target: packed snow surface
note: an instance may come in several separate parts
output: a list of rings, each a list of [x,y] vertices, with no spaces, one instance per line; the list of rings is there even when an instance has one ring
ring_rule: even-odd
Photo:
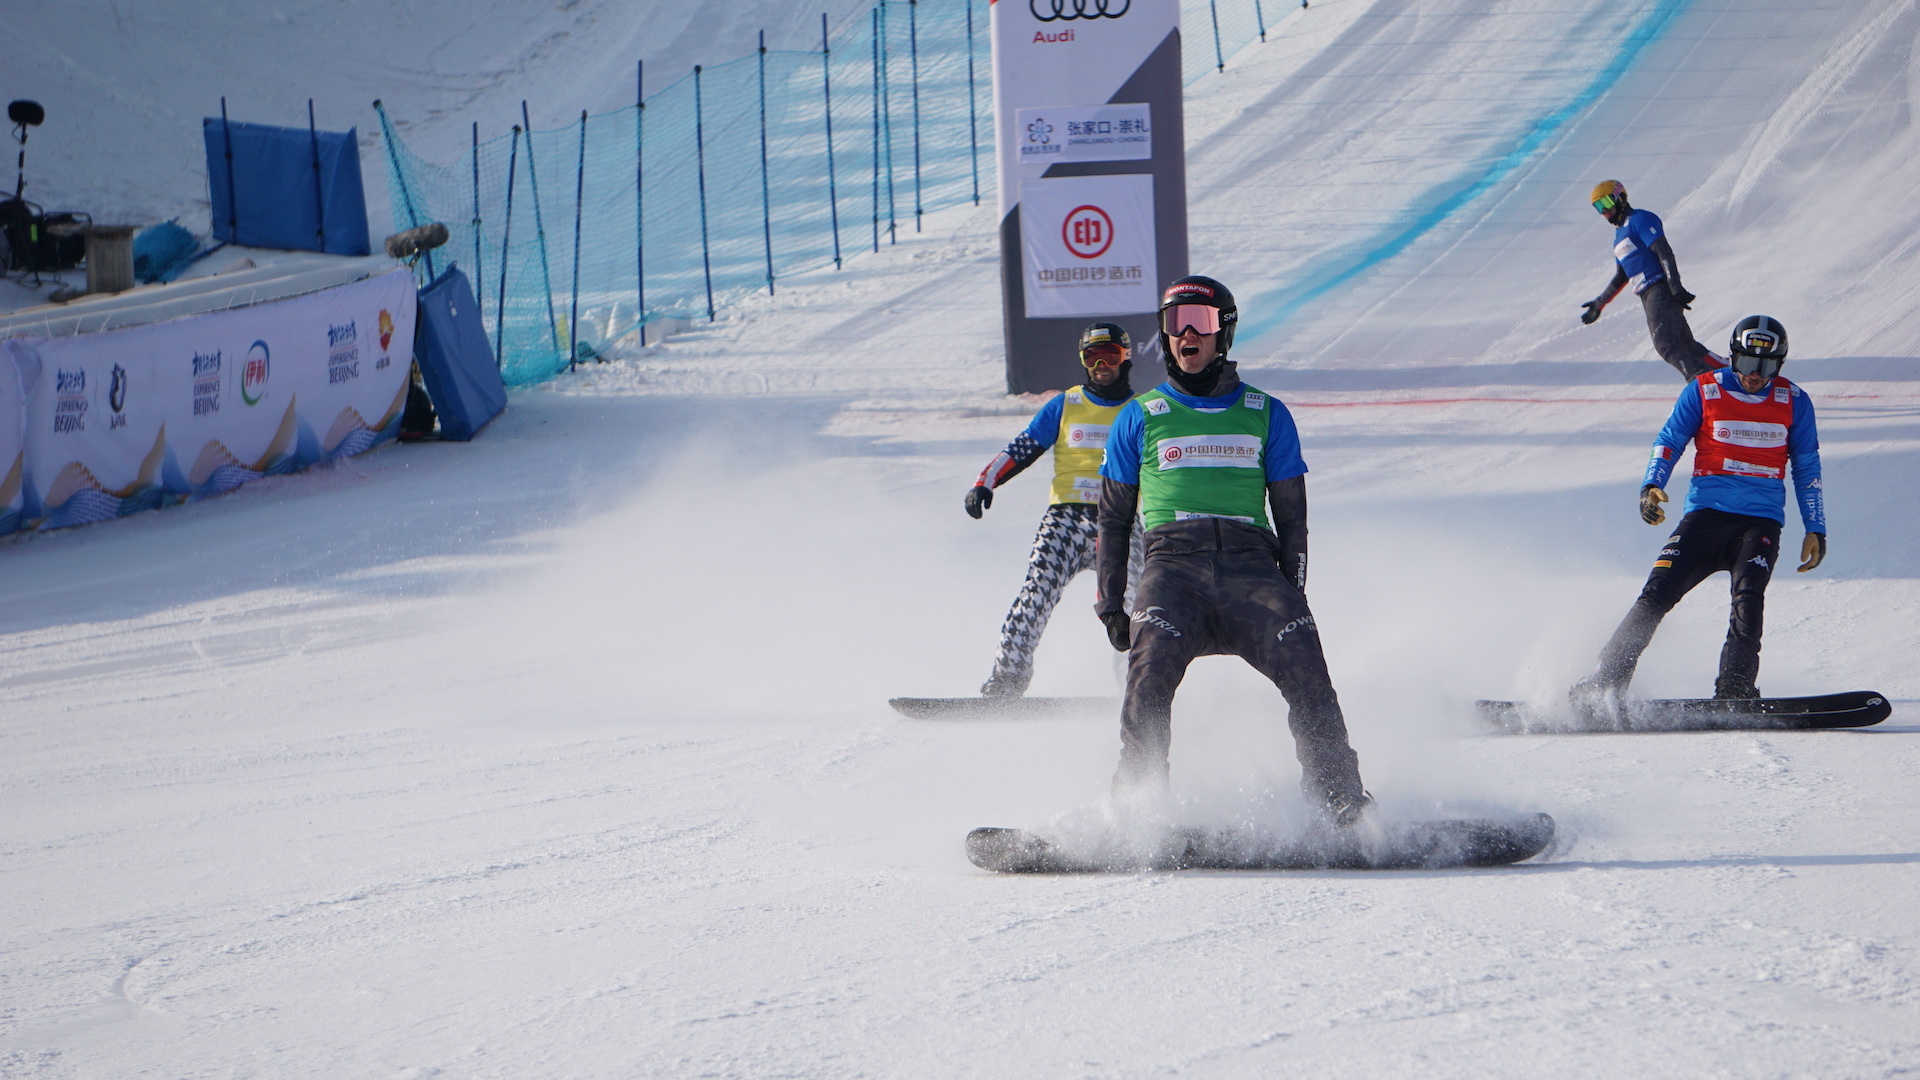
[[[945,724],[896,718],[887,696],[971,693],[984,678],[1047,486],[1023,475],[977,523],[959,505],[973,477],[1037,404],[1003,396],[994,212],[953,210],[879,254],[791,283],[714,324],[526,392],[475,443],[401,446],[206,502],[0,545],[0,1067],[4,1077],[561,1076],[1902,1077],[1920,1061],[1920,827],[1912,787],[1920,766],[1920,499],[1914,112],[1920,8],[1914,1],[1338,0],[1313,7],[1189,91],[1195,261],[1243,298],[1242,374],[1293,407],[1313,472],[1313,603],[1368,784],[1390,818],[1546,810],[1561,826],[1549,852],[1502,871],[996,877],[970,867],[960,841],[973,825],[1078,826],[1102,814],[1118,737],[1111,719]],[[1583,200],[1608,175],[1666,219],[1706,343],[1755,311],[1781,318],[1821,420],[1833,552],[1815,573],[1775,575],[1761,685],[1774,695],[1875,688],[1897,701],[1889,722],[1854,732],[1484,737],[1472,698],[1551,699],[1587,670],[1665,537],[1634,512],[1645,451],[1679,388],[1626,297],[1590,328],[1575,317],[1608,278],[1610,233]],[[1235,659],[1197,662],[1175,703],[1174,815],[1282,829],[1301,816],[1279,695]],[[1726,607],[1712,579],[1669,616],[1635,684],[1650,697],[1709,693]],[[1054,617],[1032,693],[1114,694],[1114,667],[1082,577]],[[526,78],[452,38],[433,69]],[[1665,20],[1615,79],[1594,81],[1647,20]],[[1502,159],[1581,94],[1593,95],[1516,160]],[[632,50],[582,30],[585,68]],[[546,24],[613,8],[524,6]],[[1291,297],[1335,276],[1344,282],[1276,319]],[[465,82],[433,99],[464,125]]]

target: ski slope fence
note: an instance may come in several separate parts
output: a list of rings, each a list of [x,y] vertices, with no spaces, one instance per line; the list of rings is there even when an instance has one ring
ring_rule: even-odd
[[[409,150],[380,109],[397,228],[443,221],[451,234],[438,259],[458,261],[476,284],[485,323],[506,381],[517,386],[541,382],[621,338],[662,319],[711,320],[719,309],[798,273],[836,265],[920,228],[926,213],[994,196],[989,0],[883,0],[831,36],[823,15],[820,51],[767,50],[725,63],[700,66],[650,97],[639,94],[647,73],[636,64],[636,104],[552,130],[533,131],[525,119],[508,134],[482,142],[474,124],[471,150],[454,164],[431,164]],[[1224,67],[1226,59],[1273,28],[1280,14],[1299,10],[1292,0],[1182,0],[1183,62],[1187,82]],[[1102,0],[1024,0],[1037,5],[1092,6]]]

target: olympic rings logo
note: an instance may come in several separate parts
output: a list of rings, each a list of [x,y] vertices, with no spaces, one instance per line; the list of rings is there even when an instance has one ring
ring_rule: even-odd
[[[1047,22],[1102,18],[1117,19],[1127,14],[1132,0],[1029,0],[1030,11],[1038,21]],[[1051,14],[1043,13],[1043,7],[1050,10]]]

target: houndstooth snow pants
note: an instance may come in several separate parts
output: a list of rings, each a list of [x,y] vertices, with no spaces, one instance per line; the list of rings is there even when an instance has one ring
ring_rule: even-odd
[[[1026,577],[1003,623],[998,651],[991,676],[981,691],[988,696],[1023,695],[1032,677],[1033,653],[1063,592],[1074,576],[1095,566],[1097,507],[1091,504],[1060,503],[1049,506],[1038,527],[1030,555]],[[1140,572],[1144,551],[1136,518],[1128,568],[1129,601]]]

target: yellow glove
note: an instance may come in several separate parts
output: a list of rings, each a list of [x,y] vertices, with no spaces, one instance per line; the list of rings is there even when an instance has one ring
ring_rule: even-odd
[[[1797,568],[1800,573],[1807,572],[1819,566],[1824,559],[1827,548],[1826,535],[1821,533],[1807,533],[1804,539],[1801,550],[1802,564]]]
[[[1641,488],[1640,503],[1640,512],[1643,519],[1648,525],[1659,525],[1665,521],[1666,515],[1660,504],[1669,501],[1667,495],[1662,488],[1650,484]]]

